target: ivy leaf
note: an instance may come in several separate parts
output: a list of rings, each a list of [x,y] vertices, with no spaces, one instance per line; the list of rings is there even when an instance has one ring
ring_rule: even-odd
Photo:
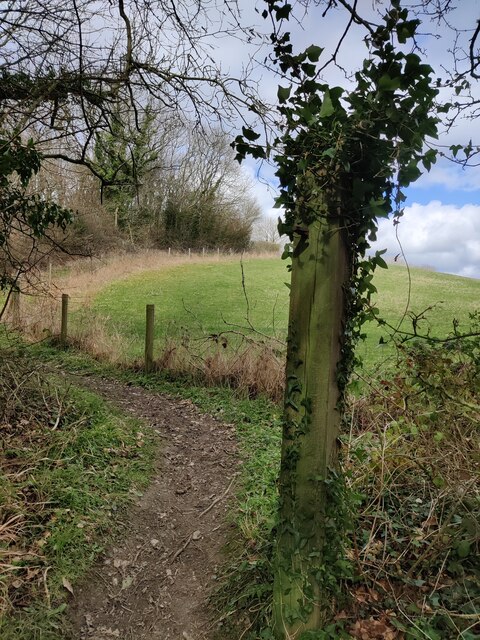
[[[292,9],[292,5],[285,3],[284,5],[279,7],[277,6],[274,7],[277,21],[284,19],[288,20]]]
[[[460,144],[456,144],[458,145],[454,145],[450,146],[450,151],[451,151],[454,158],[456,158],[457,155],[459,150],[462,149],[462,145]]]
[[[312,62],[317,62],[319,59],[324,49],[320,47],[315,45],[310,45],[305,51],[306,56],[307,56],[311,63]]]
[[[378,81],[378,88],[383,91],[394,91],[400,88],[401,82],[401,78],[399,77],[392,78],[387,74],[383,74]]]
[[[370,209],[375,218],[382,217],[388,217],[388,210],[389,206],[385,199],[382,198],[377,200],[370,199],[369,203]]]
[[[334,147],[331,147],[322,152],[322,157],[327,157],[334,158],[336,153],[336,151]]]
[[[462,558],[467,558],[470,553],[470,543],[466,540],[461,540],[458,545],[456,550],[459,557]]]
[[[253,141],[257,140],[260,136],[261,135],[257,133],[251,129],[246,127],[242,126],[242,132],[244,137],[249,141]]]
[[[419,20],[411,20],[397,24],[397,35],[399,43],[403,44],[406,43],[407,39],[413,37],[420,22]]]
[[[315,118],[311,110],[308,106],[298,110],[298,115],[309,125],[311,125],[315,120]]]
[[[314,64],[308,63],[303,63],[301,66],[302,71],[309,77],[311,78],[315,76],[316,72],[316,67]]]
[[[335,111],[335,109],[328,88],[325,92],[323,100],[321,109],[319,115],[320,118],[325,118],[331,116]]]
[[[278,89],[277,93],[278,99],[280,103],[285,103],[288,98],[289,98],[291,91],[291,86],[287,87],[285,87],[279,86]]]
[[[436,150],[432,149],[428,151],[427,151],[425,155],[422,160],[423,165],[426,170],[430,171],[432,165],[436,163],[437,155],[437,154]]]
[[[399,183],[402,186],[407,186],[413,182],[415,182],[421,174],[421,172],[417,165],[417,161],[413,160],[409,164],[404,167],[400,169],[398,177]]]
[[[374,258],[375,265],[383,269],[388,269],[388,265],[385,261],[381,256],[386,252],[386,249],[383,250],[377,251]]]

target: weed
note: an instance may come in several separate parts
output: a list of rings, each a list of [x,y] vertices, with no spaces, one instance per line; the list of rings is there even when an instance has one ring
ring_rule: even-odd
[[[352,491],[359,497],[360,511],[357,515],[352,555],[357,567],[359,582],[351,591],[353,606],[360,624],[357,632],[366,631],[368,620],[383,617],[385,611],[391,611],[389,625],[405,634],[405,638],[477,638],[480,631],[480,471],[478,453],[480,449],[480,407],[477,400],[480,374],[480,341],[478,337],[451,342],[450,347],[421,344],[403,348],[397,373],[376,383],[367,397],[352,403],[353,416],[350,437],[345,438],[346,449],[345,464]]]

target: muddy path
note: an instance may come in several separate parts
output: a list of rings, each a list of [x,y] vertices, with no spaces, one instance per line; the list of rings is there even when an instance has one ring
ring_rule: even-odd
[[[156,471],[151,484],[123,518],[124,525],[119,542],[101,556],[82,584],[78,586],[70,609],[75,638],[87,640],[207,640],[213,636],[216,624],[208,603],[209,594],[216,584],[216,577],[227,533],[226,512],[238,471],[234,428],[200,412],[190,401],[176,399],[115,381],[99,378],[82,378],[81,384],[102,396],[115,406],[145,421],[145,428],[152,428],[159,436]]]

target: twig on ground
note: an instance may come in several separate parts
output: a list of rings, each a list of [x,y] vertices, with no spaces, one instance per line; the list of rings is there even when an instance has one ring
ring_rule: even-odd
[[[183,546],[178,549],[174,554],[172,558],[171,563],[172,563],[183,553],[190,543],[192,539],[193,533],[187,538],[187,539]]]
[[[225,497],[228,493],[237,475],[238,474],[234,474],[225,492],[220,496],[214,500],[212,502],[204,511],[203,510],[199,516],[200,519],[202,517],[207,513],[219,502],[225,498]]]

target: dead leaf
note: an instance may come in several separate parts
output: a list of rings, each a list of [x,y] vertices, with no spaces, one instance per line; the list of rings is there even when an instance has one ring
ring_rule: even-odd
[[[435,515],[432,515],[432,516],[426,519],[422,524],[423,527],[432,527],[438,525],[438,520]]]
[[[67,591],[74,595],[74,591],[72,586],[69,580],[65,577],[63,577],[62,580],[62,584]]]
[[[399,631],[395,628],[388,624],[388,620],[384,619],[378,620],[371,618],[367,620],[357,620],[350,630],[351,635],[359,640],[399,640],[400,638]]]
[[[122,590],[128,589],[131,585],[133,582],[133,578],[132,576],[128,576],[124,578],[122,582]]]

